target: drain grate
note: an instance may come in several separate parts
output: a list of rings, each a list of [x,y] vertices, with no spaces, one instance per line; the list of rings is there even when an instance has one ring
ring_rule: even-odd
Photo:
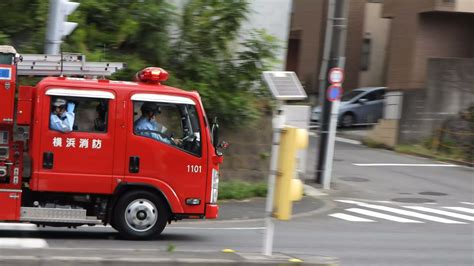
[[[367,182],[370,180],[366,178],[356,177],[342,177],[338,179],[340,179],[340,180],[352,182]]]
[[[429,199],[421,198],[395,198],[390,200],[396,202],[409,203],[433,203],[437,201]]]
[[[445,196],[449,194],[438,192],[433,192],[427,191],[429,192],[421,192],[418,194],[423,195],[438,196]]]

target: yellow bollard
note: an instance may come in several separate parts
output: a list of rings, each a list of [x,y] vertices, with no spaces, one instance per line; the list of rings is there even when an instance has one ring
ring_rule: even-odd
[[[308,134],[307,130],[287,126],[282,130],[281,135],[278,162],[278,173],[276,178],[274,198],[274,209],[273,216],[278,219],[283,220],[288,220],[291,218],[292,208],[292,202],[298,200],[302,200],[303,190],[303,185],[300,179],[295,178],[296,168],[296,157],[298,149],[306,148],[308,144]]]

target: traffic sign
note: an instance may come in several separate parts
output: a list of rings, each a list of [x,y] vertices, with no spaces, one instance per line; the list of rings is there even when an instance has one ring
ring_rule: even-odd
[[[344,69],[340,68],[331,68],[329,72],[329,82],[332,84],[341,84],[344,80]]]
[[[334,84],[330,86],[329,86],[327,90],[327,100],[333,102],[340,99],[343,93],[343,90],[340,84]]]

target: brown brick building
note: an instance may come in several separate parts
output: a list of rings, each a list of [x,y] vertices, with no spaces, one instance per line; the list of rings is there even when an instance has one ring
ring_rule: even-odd
[[[387,97],[384,119],[374,130],[372,137],[378,141],[393,145],[399,141],[406,142],[419,140],[437,125],[430,122],[440,118],[432,116],[448,113],[453,114],[471,104],[469,98],[474,99],[474,86],[465,81],[472,79],[470,73],[474,73],[474,69],[469,69],[470,62],[474,57],[474,0],[348,0],[348,21],[346,51],[346,78],[343,85],[346,91],[357,87],[372,86],[387,86],[390,92]],[[328,0],[294,0],[287,60],[287,69],[295,71],[303,82],[312,103],[315,104],[318,93],[318,76],[323,48]],[[441,106],[450,105],[449,108],[434,110],[428,108],[425,103],[429,95],[433,99],[443,91],[448,89],[452,91],[455,98],[445,102],[436,102]],[[447,81],[432,82],[426,77],[435,72],[457,77]],[[439,82],[445,84],[443,88],[439,87]],[[461,89],[467,85],[469,89]]]

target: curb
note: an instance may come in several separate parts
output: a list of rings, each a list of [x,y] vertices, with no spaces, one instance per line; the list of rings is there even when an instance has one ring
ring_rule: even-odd
[[[339,264],[336,258],[310,255],[301,255],[302,258],[297,258],[285,254],[277,253],[270,257],[255,253],[236,253],[232,251],[222,252],[170,252],[158,251],[144,252],[134,251],[126,252],[119,250],[102,255],[98,254],[99,251],[95,252],[87,251],[86,253],[75,250],[74,252],[63,252],[61,255],[56,249],[48,249],[44,250],[19,250],[12,253],[17,255],[0,255],[0,265],[5,266],[17,266],[21,265],[34,266],[41,266],[46,265],[50,266],[89,265],[99,266],[114,265],[130,265],[134,264],[141,265],[196,265],[270,265],[303,265],[326,266],[334,266]],[[25,256],[20,255],[25,252]]]
[[[424,158],[431,159],[438,161],[451,163],[464,166],[471,167],[471,168],[474,167],[474,161],[473,163],[462,161],[452,159],[444,158],[437,158],[437,157],[421,153],[413,152],[402,152],[394,150],[393,151],[400,154],[404,154],[416,156]]]

